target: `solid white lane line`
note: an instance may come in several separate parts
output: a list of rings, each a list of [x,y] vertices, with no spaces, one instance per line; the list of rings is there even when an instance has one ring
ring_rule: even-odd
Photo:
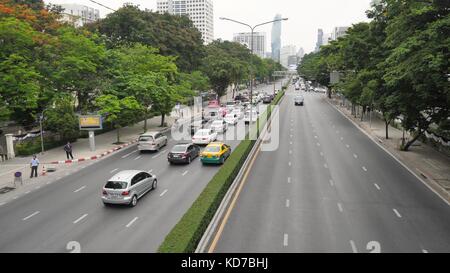
[[[366,173],[368,171],[366,167],[364,165],[362,168]]]
[[[355,154],[353,154],[353,157],[356,159],[359,157]]]
[[[394,212],[398,218],[402,218],[401,214],[395,209],[393,209]]]
[[[134,222],[138,220],[138,217],[136,217],[126,225],[126,228],[128,228],[132,225],[133,225]]]
[[[140,156],[139,156],[134,159],[134,160],[138,160],[142,157]]]
[[[111,171],[109,172],[112,173],[113,173],[117,171],[119,169],[117,168]]]
[[[137,150],[134,151],[129,153],[123,156],[122,155],[122,159],[124,159],[137,152],[139,151]]]
[[[25,221],[35,216],[41,212],[39,211],[37,211],[32,214],[24,218],[23,217],[23,221]]]
[[[290,206],[290,201],[288,198],[286,201],[286,207],[289,208]]]
[[[77,193],[82,190],[86,188],[86,186],[82,186],[82,187],[74,191],[74,193]]]
[[[88,216],[88,214],[85,214],[73,222],[73,224],[76,224]]]
[[[160,197],[164,196],[168,191],[167,189],[163,191],[160,195]]]
[[[333,180],[328,181],[330,182],[331,186],[334,186],[335,185]]]
[[[283,246],[287,247],[288,245],[288,234],[284,234],[283,245]]]
[[[289,184],[291,183],[291,177],[287,177],[289,178],[287,179]]]
[[[375,183],[376,184],[374,184],[377,189],[380,190],[381,190],[380,186],[379,185]]]
[[[190,171],[186,171],[181,175],[183,176],[187,175],[189,172]]]
[[[341,203],[336,204],[338,205],[338,208],[341,213],[343,212],[343,208]]]
[[[353,240],[350,240],[350,242],[353,253],[358,253],[356,246]]]

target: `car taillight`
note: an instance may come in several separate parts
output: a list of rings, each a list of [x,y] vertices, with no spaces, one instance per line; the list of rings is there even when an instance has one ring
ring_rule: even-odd
[[[122,192],[122,196],[128,196],[130,194],[129,191],[124,191],[126,192]]]
[[[184,158],[188,157],[188,153],[184,153],[183,155],[182,153],[182,158]]]
[[[104,189],[103,191],[103,195],[107,195],[108,194]]]

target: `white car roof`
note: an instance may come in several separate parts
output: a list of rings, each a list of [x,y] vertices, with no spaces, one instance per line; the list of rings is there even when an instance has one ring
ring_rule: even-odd
[[[131,182],[131,179],[137,174],[146,171],[132,170],[124,170],[126,171],[122,171],[116,174],[111,178],[110,177],[109,181],[130,182]]]

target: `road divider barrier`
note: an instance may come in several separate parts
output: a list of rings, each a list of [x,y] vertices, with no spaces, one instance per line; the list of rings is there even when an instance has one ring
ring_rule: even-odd
[[[261,137],[257,140],[251,140],[250,134],[251,129],[246,138],[236,147],[231,155],[221,168],[209,183],[187,212],[166,237],[164,241],[160,246],[158,250],[159,253],[194,253],[207,230],[211,230],[210,224],[212,220],[220,217],[218,210],[225,206],[227,202],[224,198],[228,199],[233,193],[239,183],[251,160],[256,153],[258,147],[261,142]],[[272,110],[269,106],[266,111],[258,118],[257,127],[260,120],[264,123],[271,119]],[[285,92],[283,89],[276,97],[271,105],[273,106],[278,104],[284,96]]]

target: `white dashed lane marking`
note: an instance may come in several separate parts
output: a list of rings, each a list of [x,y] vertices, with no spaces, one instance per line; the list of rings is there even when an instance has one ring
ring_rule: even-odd
[[[189,172],[190,171],[186,171],[181,175],[183,176],[187,175]]]
[[[287,247],[288,245],[288,234],[284,234],[283,245],[283,246]]]
[[[329,181],[331,186],[334,186],[335,185],[333,180],[331,180]]]
[[[361,168],[366,172],[368,171],[366,167],[365,166]]]
[[[137,150],[134,151],[129,153],[123,156],[122,155],[122,159],[124,159],[128,157],[137,152],[139,151]]]
[[[117,168],[111,171],[109,172],[112,173],[113,173],[117,171],[118,169]]]
[[[88,214],[85,214],[73,222],[73,224],[77,224],[78,223],[88,216]]]
[[[132,224],[138,220],[138,217],[135,217],[134,219],[129,222],[126,226],[128,228],[132,226],[130,225],[134,225]]]
[[[353,253],[357,253],[358,252],[355,244],[353,240],[350,240],[350,243]]]
[[[286,201],[286,207],[289,208],[290,206],[290,201],[288,198]]]
[[[41,212],[39,211],[37,211],[32,214],[24,218],[23,217],[23,221],[25,221],[35,216]]]
[[[374,185],[377,189],[378,190],[380,191],[381,189],[379,185],[375,183]]]
[[[167,189],[163,191],[160,195],[160,197],[164,196],[168,191]]]
[[[402,218],[401,214],[395,209],[393,209],[394,212],[398,218]]]
[[[291,177],[287,177],[289,178],[287,180],[290,185],[291,182]]]
[[[359,157],[355,154],[353,154],[353,157],[356,159]]]
[[[82,186],[82,187],[74,191],[74,193],[77,193],[86,188],[86,186]]]
[[[343,212],[343,208],[341,203],[338,203],[337,205],[340,212],[342,213]]]

